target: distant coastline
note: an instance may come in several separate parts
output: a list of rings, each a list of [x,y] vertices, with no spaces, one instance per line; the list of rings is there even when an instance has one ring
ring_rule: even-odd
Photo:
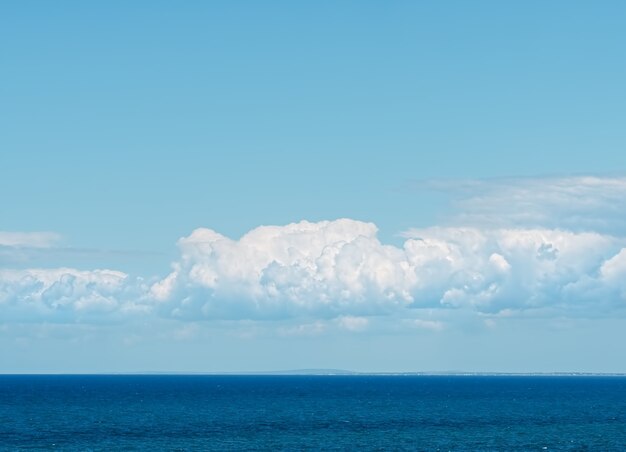
[[[626,373],[609,372],[490,372],[443,371],[423,372],[364,372],[336,369],[297,369],[293,370],[233,372],[215,372],[153,371],[85,373],[49,372],[24,373],[20,372],[10,372],[0,373],[0,376],[30,376],[45,375],[89,376],[330,376],[382,376],[424,376],[479,377],[626,377]]]

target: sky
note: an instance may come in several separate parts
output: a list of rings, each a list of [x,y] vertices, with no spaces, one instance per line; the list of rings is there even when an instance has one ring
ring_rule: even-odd
[[[619,344],[626,340],[626,64],[626,3],[619,1],[481,2],[470,2],[199,2],[4,2],[0,12],[0,373],[239,372],[319,368],[374,372],[626,372],[626,356]]]

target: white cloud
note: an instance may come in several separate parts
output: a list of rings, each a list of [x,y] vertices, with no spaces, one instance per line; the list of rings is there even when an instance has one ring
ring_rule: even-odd
[[[141,290],[145,291],[139,280],[130,281],[128,275],[122,272],[111,270],[100,270],[84,271],[68,268],[56,268],[54,269],[38,269],[16,270],[0,269],[0,308],[5,314],[5,318],[12,315],[27,320],[45,318],[62,321],[74,321],[83,317],[90,318],[113,313],[127,313],[146,310],[147,306],[141,302]]]
[[[622,277],[626,264],[620,253],[626,242],[622,239],[594,232],[574,232],[557,229],[530,229],[457,227],[416,229],[405,232],[406,240],[402,247],[383,245],[377,238],[375,225],[348,219],[315,223],[303,222],[282,226],[260,227],[251,231],[238,240],[233,240],[208,229],[199,229],[179,241],[181,256],[168,276],[152,286],[151,293],[159,301],[164,312],[183,318],[272,318],[305,316],[359,318],[374,314],[386,314],[407,308],[432,307],[443,309],[463,308],[488,313],[548,308],[565,312],[586,306],[594,293],[613,294],[597,304],[620,307],[623,302],[620,292]]]
[[[485,312],[495,312],[505,309],[536,309],[549,307],[567,310],[579,309],[581,303],[589,298],[591,291],[608,288],[608,282],[598,277],[598,273],[603,264],[618,253],[624,244],[624,240],[596,233],[575,233],[567,231],[547,229],[501,229],[489,230],[446,228],[434,228],[407,233],[423,237],[427,240],[443,240],[456,250],[457,272],[446,277],[447,287],[441,298],[441,304],[453,307],[470,307]],[[598,300],[598,304],[609,302],[617,306],[622,302],[613,296],[610,300]]]
[[[626,275],[626,248],[619,251],[620,252],[610,259],[603,263],[600,269],[600,274],[603,280],[610,282],[615,282],[626,281],[624,278]]]
[[[138,312],[184,320],[297,319],[298,327],[289,326],[283,334],[316,334],[331,324],[350,331],[371,328],[370,317],[409,318],[421,307],[437,312],[472,312],[496,317],[546,315],[571,316],[613,315],[626,311],[626,231],[617,234],[625,221],[622,214],[626,196],[626,179],[589,177],[468,183],[466,193],[458,202],[462,210],[448,226],[405,230],[401,246],[384,245],[378,238],[376,224],[349,219],[256,227],[237,240],[202,227],[178,241],[180,255],[168,276],[148,284],[113,270],[82,271],[68,268],[16,270],[0,269],[0,312],[6,317],[15,316],[59,319],[65,321],[94,321],[98,318],[120,318]],[[56,239],[52,236],[0,232],[0,247],[51,246]],[[439,314],[432,319],[414,321],[412,326],[434,330],[444,327]]]
[[[444,327],[444,323],[440,321],[430,320],[417,319],[413,319],[409,322],[411,326],[421,329],[424,329],[432,331],[441,331]]]
[[[58,243],[61,238],[58,234],[50,232],[18,232],[0,231],[0,246],[11,247],[40,248],[48,248]]]
[[[425,308],[441,312],[459,309],[494,315],[522,315],[526,312],[541,312],[547,315],[602,315],[626,308],[626,240],[594,232],[574,232],[555,229],[531,229],[456,227],[414,229],[405,232],[405,241],[401,247],[381,244],[374,224],[343,219],[316,223],[303,222],[286,225],[256,228],[236,241],[208,229],[199,229],[179,241],[181,254],[169,275],[151,285],[114,270],[83,271],[69,268],[14,270],[0,270],[0,306],[5,318],[13,317],[87,322],[122,318],[139,313],[191,320],[305,318],[300,330],[285,330],[285,334],[310,334],[320,332],[318,320],[334,321],[338,327],[351,331],[363,330],[369,326],[369,315],[383,316]],[[412,326],[434,330],[442,328],[438,320],[418,320]]]
[[[325,332],[327,328],[324,322],[320,321],[316,321],[311,323],[299,324],[292,326],[280,327],[278,330],[278,334],[284,336],[316,336],[321,334]]]
[[[337,318],[337,322],[340,327],[346,330],[355,332],[364,330],[368,327],[369,323],[368,319],[364,317],[348,316],[342,316]]]
[[[152,287],[152,295],[163,302],[181,300],[173,309],[179,316],[256,317],[276,317],[298,315],[306,313],[331,317],[348,313],[363,315],[395,308],[413,302],[409,290],[414,283],[415,277],[402,249],[381,244],[376,236],[377,228],[374,224],[346,219],[313,223],[304,221],[283,226],[262,226],[251,231],[238,240],[232,240],[209,229],[199,229],[179,241],[181,256],[170,275]]]
[[[623,214],[626,208],[626,177],[573,176],[568,177],[516,178],[484,180],[449,181],[434,181],[418,184],[418,187],[437,190],[449,193],[452,197],[455,209],[450,222],[455,225],[471,225],[479,227],[514,227],[564,229],[575,231],[593,231],[621,235],[626,234],[626,218]]]

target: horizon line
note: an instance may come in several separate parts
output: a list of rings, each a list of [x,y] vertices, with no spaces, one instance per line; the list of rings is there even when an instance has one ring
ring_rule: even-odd
[[[146,371],[112,372],[0,372],[0,376],[330,376],[454,376],[547,376],[567,376],[571,377],[600,376],[607,376],[626,377],[626,372],[584,372],[578,371],[534,372],[466,371],[410,371],[406,372],[398,371],[363,372],[337,369],[296,369],[280,371],[237,371],[229,372],[225,371],[207,372],[201,371],[197,372],[179,371]]]

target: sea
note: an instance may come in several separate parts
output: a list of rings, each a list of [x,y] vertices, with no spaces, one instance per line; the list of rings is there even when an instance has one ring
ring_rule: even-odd
[[[482,451],[626,451],[626,377],[619,376],[347,375],[0,375],[0,450],[124,451],[337,450]]]

